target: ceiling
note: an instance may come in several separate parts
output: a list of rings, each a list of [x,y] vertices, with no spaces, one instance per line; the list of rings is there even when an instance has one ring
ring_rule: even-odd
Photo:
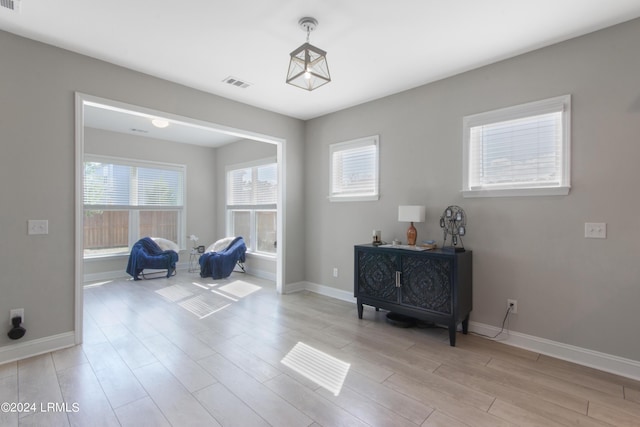
[[[143,112],[134,106],[130,108],[124,108],[92,102],[84,102],[84,126],[92,128],[156,139],[209,147],[219,147],[246,138],[236,132],[223,130],[218,126],[202,123],[197,123],[192,119],[184,118],[180,120],[162,113],[154,114],[147,109]],[[153,125],[153,119],[161,119],[168,123],[166,127],[160,128]]]
[[[0,29],[254,106],[306,120],[405,90],[622,22],[640,17],[640,0],[396,0],[392,2],[387,0],[185,0],[181,1],[157,0],[111,1],[97,0],[13,0],[18,2],[18,12],[0,6]],[[284,83],[290,53],[305,41],[306,35],[298,26],[298,20],[306,15],[316,18],[320,23],[309,39],[312,44],[326,51],[332,82],[311,93]],[[229,76],[250,83],[249,87],[241,88],[222,82]]]

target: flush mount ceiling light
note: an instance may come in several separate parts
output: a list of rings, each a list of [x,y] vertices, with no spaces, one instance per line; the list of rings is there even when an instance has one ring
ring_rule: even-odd
[[[163,119],[162,119],[154,118],[156,119],[152,119],[151,121],[154,126],[158,128],[165,128],[169,126],[169,122]]]
[[[301,28],[307,32],[307,38],[305,43],[292,52],[286,81],[288,83],[306,90],[311,91],[331,81],[326,56],[326,52],[310,44],[309,39],[310,32],[314,30],[318,24],[316,19],[310,17],[300,18],[298,23]]]

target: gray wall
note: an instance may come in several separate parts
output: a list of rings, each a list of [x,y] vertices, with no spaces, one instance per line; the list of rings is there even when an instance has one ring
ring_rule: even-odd
[[[85,127],[85,153],[186,165],[186,181],[186,235],[194,234],[200,238],[199,243],[206,244],[215,241],[216,231],[216,166],[215,155],[216,149],[155,139]],[[124,277],[129,254],[125,256],[113,257],[106,260],[96,259],[85,260],[84,267],[85,275],[107,272],[121,271]],[[188,263],[189,259],[188,251],[181,251],[179,263]],[[191,241],[184,241],[188,249]]]
[[[463,242],[474,254],[474,308],[470,320],[500,327],[508,298],[517,298],[519,313],[511,317],[510,330],[640,361],[640,342],[637,338],[637,309],[640,302],[639,222],[640,202],[638,194],[640,147],[640,56],[638,50],[640,19],[395,95],[309,121],[306,128],[305,176],[306,236],[306,279],[311,282],[351,292],[353,280],[353,244],[370,242],[372,229],[381,229],[384,241],[397,237],[405,240],[407,224],[397,222],[398,204],[424,204],[427,208],[427,222],[417,225],[419,240],[431,238],[443,243],[438,219],[447,205],[460,204],[468,214],[468,235]],[[573,95],[572,186],[569,196],[462,199],[462,117],[471,114],[565,94]],[[335,203],[328,202],[328,144],[379,133],[380,137],[380,200],[375,202]],[[584,222],[607,222],[607,240],[584,239]],[[332,267],[339,267],[339,278],[332,278]]]
[[[0,290],[0,313],[7,315],[12,308],[25,308],[27,334],[21,343],[74,330],[74,157],[74,95],[75,91],[285,139],[288,176],[285,199],[288,231],[283,247],[285,254],[284,284],[303,281],[304,238],[302,161],[304,152],[304,122],[215,96],[0,31],[0,75],[0,134],[2,149],[0,168],[2,207],[0,211]],[[27,236],[27,219],[49,219],[49,236]],[[0,348],[12,343],[5,334],[0,334]]]

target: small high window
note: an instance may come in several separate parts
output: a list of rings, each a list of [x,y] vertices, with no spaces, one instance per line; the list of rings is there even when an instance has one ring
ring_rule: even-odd
[[[463,119],[464,140],[463,155],[463,197],[487,197],[537,195],[567,195],[570,188],[570,115],[571,103],[570,95],[558,97],[468,116]]]
[[[378,200],[379,196],[378,171],[378,153],[379,137],[377,135],[355,140],[330,145],[330,201],[355,201]]]

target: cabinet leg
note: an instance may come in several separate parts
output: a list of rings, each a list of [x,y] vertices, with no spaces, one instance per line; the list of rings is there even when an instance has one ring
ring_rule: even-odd
[[[454,324],[453,326],[449,326],[449,332],[450,346],[455,346],[456,338],[456,325]]]
[[[469,313],[462,322],[462,330],[463,334],[467,334],[468,333],[469,315]]]
[[[357,305],[358,314],[358,318],[361,319],[363,318],[363,304],[358,302]]]

